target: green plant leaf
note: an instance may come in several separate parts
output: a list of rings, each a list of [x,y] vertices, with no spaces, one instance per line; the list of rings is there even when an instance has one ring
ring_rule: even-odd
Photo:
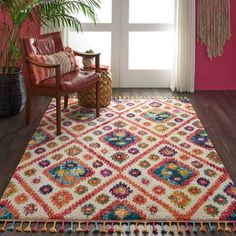
[[[100,8],[100,0],[0,0],[0,11],[4,22],[0,26],[0,30],[1,34],[0,39],[0,72],[4,70],[8,72],[8,68],[15,67],[21,55],[20,35],[21,35],[23,26],[28,18],[32,25],[33,28],[34,24],[43,26],[43,25],[47,26],[50,24],[58,28],[65,27],[70,27],[78,32],[82,30],[81,22],[74,16],[77,14],[82,14],[91,19],[95,23],[97,22],[96,9]]]

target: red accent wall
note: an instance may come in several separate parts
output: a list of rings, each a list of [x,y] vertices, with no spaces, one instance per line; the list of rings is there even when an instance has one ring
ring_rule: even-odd
[[[22,32],[21,33],[21,37],[30,36],[36,37],[40,35],[40,25],[36,23],[33,23],[28,20],[27,20],[23,26]],[[0,25],[2,25],[3,17],[4,16],[0,15]],[[26,70],[24,66],[23,68],[23,73],[25,77],[26,75]],[[23,60],[21,59],[19,62],[19,64],[24,64]],[[1,33],[2,33],[0,30],[0,39],[1,37]],[[10,20],[7,22],[10,23]]]
[[[225,44],[223,55],[211,61],[207,56],[206,50],[205,46],[199,43],[196,43],[196,65],[195,90],[236,90],[236,0],[231,0],[231,33],[232,35],[230,40]]]
[[[35,23],[31,23],[30,21],[27,21],[24,26],[22,31],[22,35],[20,36],[29,36],[38,37],[40,34],[40,25]],[[29,32],[28,30],[30,27],[31,31]]]
[[[35,37],[40,35],[40,28],[39,24],[35,23],[32,23],[28,20],[27,20],[24,25],[22,31],[21,37],[28,36],[35,36]],[[0,18],[0,25],[2,25],[3,17],[1,13]],[[0,37],[2,32],[0,30]],[[8,22],[10,22],[9,20]]]

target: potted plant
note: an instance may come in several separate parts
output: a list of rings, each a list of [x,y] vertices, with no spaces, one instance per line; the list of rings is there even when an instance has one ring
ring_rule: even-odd
[[[91,68],[92,65],[94,61],[94,58],[83,57],[82,63],[83,63],[85,69],[88,68],[88,69]],[[87,50],[84,52],[87,54],[92,54],[95,52],[91,49]]]
[[[65,26],[70,27],[78,31],[82,30],[80,21],[72,15],[80,13],[93,20],[94,24],[96,21],[95,9],[100,7],[100,0],[19,0],[0,0],[0,116],[6,116],[16,114],[23,110],[26,99],[26,95],[20,60],[22,51],[21,47],[20,38],[21,33],[26,21],[29,20],[31,24],[31,28],[35,27],[35,24],[42,26],[47,26],[49,23],[58,28]],[[28,31],[29,35],[31,31],[29,26]]]

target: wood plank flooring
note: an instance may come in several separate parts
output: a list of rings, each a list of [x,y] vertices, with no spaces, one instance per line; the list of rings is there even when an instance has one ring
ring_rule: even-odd
[[[234,182],[236,183],[236,106],[236,91],[207,91],[197,92],[193,94],[181,94],[173,93],[168,89],[113,89],[113,96],[132,96],[136,97],[141,96],[149,96],[153,97],[158,96],[186,96],[190,99],[210,138],[230,175]],[[0,118],[0,196],[1,196],[15,170],[28,143],[42,116],[50,101],[50,98],[40,97],[34,97],[33,101],[31,123],[27,128],[24,121],[24,112],[15,116],[4,118]],[[199,233],[196,235],[230,235],[222,232],[216,232],[214,233]],[[11,232],[7,232],[0,235],[20,235],[17,233]],[[38,235],[50,235],[50,233],[46,233]]]

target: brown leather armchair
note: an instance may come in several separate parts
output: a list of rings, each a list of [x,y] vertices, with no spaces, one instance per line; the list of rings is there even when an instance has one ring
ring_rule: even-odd
[[[100,74],[98,73],[99,69],[100,59],[100,54],[87,54],[74,51],[74,55],[83,57],[94,58],[95,56],[95,66],[96,64],[95,72],[89,74],[88,72],[74,71],[60,76],[60,64],[51,64],[39,63],[31,59],[29,56],[31,53],[39,55],[48,55],[59,52],[64,50],[60,31],[55,33],[51,33],[42,35],[38,38],[27,37],[22,39],[24,55],[24,57],[27,67],[27,75],[26,82],[28,93],[27,103],[26,108],[26,121],[28,126],[30,121],[31,103],[32,95],[38,95],[52,97],[56,98],[56,118],[57,130],[56,134],[59,135],[61,134],[61,97],[64,96],[64,107],[66,108],[68,104],[68,100],[69,94],[79,91],[94,84],[96,85],[96,117],[100,116],[99,115],[99,86]],[[41,81],[37,86],[34,81],[34,75],[32,72],[32,65],[43,68],[55,68],[55,76]],[[45,44],[46,39],[51,39]]]

